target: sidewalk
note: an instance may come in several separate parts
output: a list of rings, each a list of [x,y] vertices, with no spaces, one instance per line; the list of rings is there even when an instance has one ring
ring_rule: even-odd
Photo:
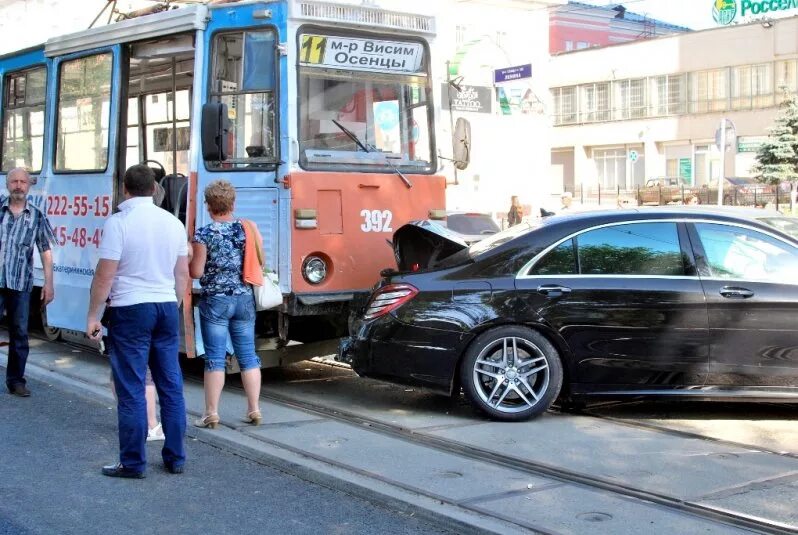
[[[189,427],[189,435],[208,444],[323,485],[434,521],[460,533],[631,533],[736,533],[735,529],[674,510],[587,486],[534,476],[514,468],[445,451],[410,439],[379,432],[370,426],[355,425],[273,401],[263,400],[264,425],[255,428],[241,422],[245,405],[243,394],[229,389],[224,391],[219,411],[223,426],[215,431]],[[798,526],[798,515],[792,504],[798,488],[798,459],[717,443],[679,437],[590,418],[549,415],[535,421],[519,424],[490,423],[477,418],[437,413],[432,417],[371,404],[378,397],[354,399],[343,395],[336,399],[341,408],[368,413],[374,419],[401,421],[404,428],[418,430],[418,435],[453,441],[482,451],[509,454],[523,460],[557,466],[632,487],[773,520],[788,526]],[[112,404],[105,359],[90,352],[33,340],[27,375]],[[203,408],[202,384],[187,380],[185,391],[190,417],[200,416]],[[279,388],[282,395],[290,385]]]

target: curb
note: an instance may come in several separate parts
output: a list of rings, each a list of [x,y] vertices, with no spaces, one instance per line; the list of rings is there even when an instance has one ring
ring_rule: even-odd
[[[403,489],[338,466],[333,465],[262,441],[227,426],[213,430],[201,429],[188,425],[186,436],[256,463],[267,466],[305,481],[353,496],[378,506],[421,519],[443,529],[465,535],[489,534],[506,535],[517,533],[536,533],[518,525],[461,508],[455,503],[450,503]],[[109,389],[65,374],[29,361],[26,372],[29,377],[94,402],[116,404]],[[199,417],[199,413],[188,411],[190,415]]]

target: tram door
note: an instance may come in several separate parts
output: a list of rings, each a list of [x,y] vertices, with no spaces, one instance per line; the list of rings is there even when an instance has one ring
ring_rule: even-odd
[[[122,123],[120,130],[120,153],[117,183],[117,202],[122,202],[122,180],[126,168],[137,163],[145,163],[155,171],[156,179],[163,189],[163,196],[156,197],[156,202],[186,223],[191,129],[190,117],[194,64],[194,38],[192,34],[182,34],[134,44],[127,46]]]
[[[117,157],[116,149],[119,123],[121,46],[116,45],[57,57],[52,60],[53,75],[48,88],[48,128],[52,128],[52,147],[47,193],[48,216],[54,228],[58,247],[54,248],[54,283],[57,298],[47,309],[47,318],[50,325],[82,332],[85,328],[90,286],[97,262],[103,224],[112,211]]]

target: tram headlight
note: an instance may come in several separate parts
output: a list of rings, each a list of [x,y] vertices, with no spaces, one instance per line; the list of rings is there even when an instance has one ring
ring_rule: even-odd
[[[321,258],[317,256],[310,256],[305,261],[303,265],[303,275],[306,281],[312,284],[319,284],[325,280],[327,276],[328,267],[326,262]]]

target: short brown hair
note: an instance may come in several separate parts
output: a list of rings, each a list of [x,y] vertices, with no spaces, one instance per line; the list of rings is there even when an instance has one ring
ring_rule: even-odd
[[[220,179],[214,181],[207,185],[204,191],[205,201],[210,212],[215,215],[222,215],[227,214],[233,211],[236,195],[234,186],[227,180]]]
[[[154,188],[155,178],[153,170],[148,166],[141,164],[130,166],[125,172],[123,182],[126,190],[132,196],[152,196]]]

